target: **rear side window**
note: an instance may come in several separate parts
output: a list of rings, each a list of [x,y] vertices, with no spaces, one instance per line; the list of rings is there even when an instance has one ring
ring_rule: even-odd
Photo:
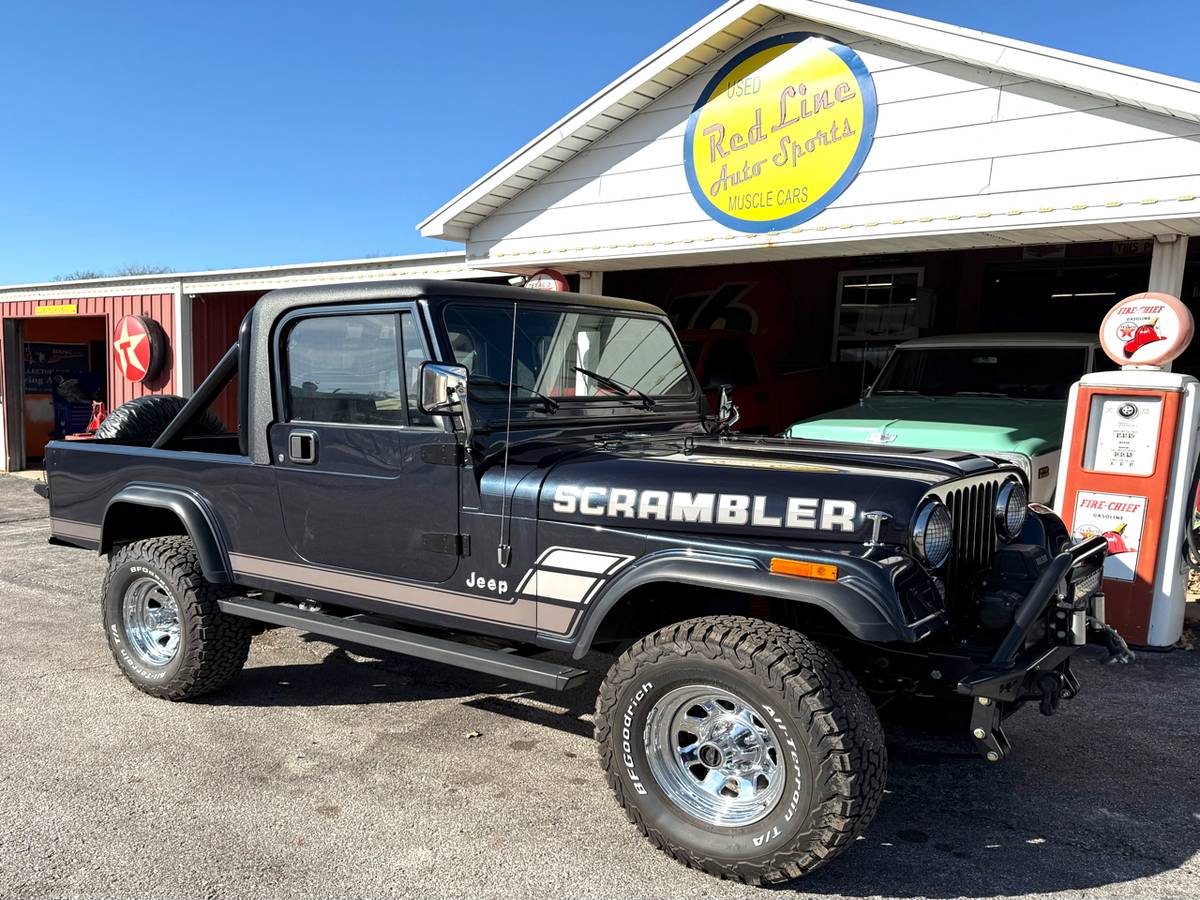
[[[313,317],[298,321],[290,330],[286,338],[287,395],[289,417],[292,421],[360,425],[407,425],[407,396],[401,364],[401,348],[397,313]]]

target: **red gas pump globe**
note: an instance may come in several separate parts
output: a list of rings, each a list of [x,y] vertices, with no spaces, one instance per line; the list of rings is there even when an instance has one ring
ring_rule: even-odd
[[[157,375],[162,365],[166,342],[161,327],[153,320],[146,317],[129,315],[120,319],[114,330],[112,348],[117,369],[124,378],[133,382],[143,382]]]
[[[554,269],[547,268],[534,273],[525,283],[525,288],[554,292],[569,292],[569,284],[565,275]]]
[[[1103,320],[1100,331],[1102,347],[1109,358],[1122,367],[1161,367],[1178,357],[1187,347],[1193,337],[1194,323],[1190,310],[1178,299],[1165,293],[1145,292],[1128,297],[1112,308]]]

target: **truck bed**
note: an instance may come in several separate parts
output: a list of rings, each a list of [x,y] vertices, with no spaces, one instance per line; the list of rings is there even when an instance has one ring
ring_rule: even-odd
[[[270,467],[253,465],[248,457],[237,454],[237,435],[210,435],[185,438],[179,450],[153,449],[148,442],[106,441],[51,442],[46,448],[45,467],[50,487],[49,501],[52,536],[62,542],[99,550],[105,516],[121,512],[119,494],[139,486],[166,488],[192,495],[209,514],[217,536],[227,546],[259,547],[256,535],[263,538],[262,550],[269,550],[267,535],[280,536],[282,527],[274,478]],[[215,508],[223,512],[218,520],[211,512]]]

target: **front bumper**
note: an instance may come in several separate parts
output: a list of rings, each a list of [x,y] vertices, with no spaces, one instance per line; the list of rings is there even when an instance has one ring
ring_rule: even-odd
[[[1102,537],[1095,537],[1066,549],[1053,559],[1018,607],[1011,627],[989,662],[958,681],[957,693],[973,697],[970,732],[985,759],[995,762],[1003,760],[1011,750],[1001,724],[1006,716],[1028,702],[1037,702],[1043,715],[1053,715],[1063,699],[1072,699],[1080,688],[1070,668],[1070,658],[1089,642],[1105,644],[1112,650],[1115,633],[1103,623],[1103,595],[1100,590],[1106,545]]]

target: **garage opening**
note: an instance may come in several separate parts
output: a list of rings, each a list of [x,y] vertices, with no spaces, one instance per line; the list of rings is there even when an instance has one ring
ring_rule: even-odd
[[[6,434],[11,469],[41,469],[46,443],[85,431],[92,417],[94,401],[104,401],[108,391],[107,376],[108,347],[105,316],[73,316],[60,318],[31,318],[6,320],[5,346],[7,379],[5,384]]]

